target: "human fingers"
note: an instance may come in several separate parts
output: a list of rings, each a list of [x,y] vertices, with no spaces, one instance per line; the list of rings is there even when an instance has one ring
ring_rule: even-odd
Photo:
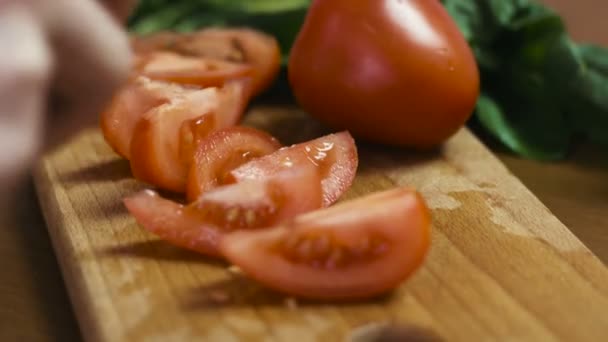
[[[6,197],[12,187],[16,187],[21,179],[27,174],[26,170],[30,167],[40,150],[47,91],[51,69],[51,55],[45,40],[44,33],[33,13],[23,3],[13,2],[2,7],[0,11],[0,45],[10,53],[0,53],[0,200]]]
[[[56,0],[39,2],[39,12],[47,30],[55,59],[55,66],[51,93],[54,106],[48,115],[47,126],[47,147],[52,146],[83,127],[96,123],[100,113],[110,100],[117,88],[126,81],[131,63],[131,56],[129,42],[126,32],[98,2],[93,0]]]
[[[136,6],[138,2],[137,0],[101,0],[101,2],[108,10],[118,21],[122,23],[126,22],[133,10]]]

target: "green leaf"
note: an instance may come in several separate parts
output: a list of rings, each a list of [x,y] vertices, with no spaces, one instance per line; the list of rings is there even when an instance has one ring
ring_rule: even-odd
[[[488,16],[492,17],[495,25],[502,27],[507,25],[511,23],[514,17],[520,13],[524,9],[531,5],[529,0],[473,0],[479,2],[481,6],[483,6]]]
[[[498,31],[498,27],[492,23],[491,19],[486,15],[487,10],[483,1],[473,0],[444,0],[443,3],[446,10],[454,20],[464,37],[468,42],[475,56],[480,69],[485,70],[493,70],[498,68],[501,63],[501,58],[491,49],[486,46],[493,42]]]
[[[487,94],[482,94],[477,101],[476,117],[484,127],[506,146],[519,155],[539,160],[554,160],[563,158],[567,153],[571,137],[571,132],[567,123],[559,112],[558,108],[548,103],[529,103],[525,106],[519,105],[513,105],[513,103],[501,104]]]
[[[582,46],[579,50],[583,59],[586,63],[584,68],[577,78],[572,82],[570,96],[568,97],[567,108],[578,130],[587,135],[592,141],[608,145],[608,50],[606,49],[594,46]]]
[[[183,17],[196,10],[198,6],[195,2],[184,1],[186,2],[178,2],[169,6],[163,7],[154,12],[147,14],[131,25],[131,30],[136,33],[141,34],[147,34],[163,30],[169,30]]]
[[[598,46],[594,45],[585,44],[578,47],[581,55],[588,68],[600,73],[608,75],[608,48]]]
[[[264,14],[277,13],[307,8],[310,4],[311,0],[203,0],[202,2],[211,8],[215,10],[247,13],[252,14]]]
[[[484,19],[482,11],[475,1],[467,0],[445,0],[443,2],[446,9],[458,26],[465,39],[470,42],[476,42],[484,30]]]

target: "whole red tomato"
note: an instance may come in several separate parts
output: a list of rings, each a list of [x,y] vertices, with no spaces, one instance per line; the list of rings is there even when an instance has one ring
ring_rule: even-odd
[[[468,119],[472,113],[479,93],[479,74],[476,62],[469,46],[452,19],[438,0],[314,0],[301,30],[292,49],[288,67],[289,79],[293,92],[299,104],[313,116],[335,129],[347,129],[356,137],[387,144],[420,147],[436,146],[455,133]]]

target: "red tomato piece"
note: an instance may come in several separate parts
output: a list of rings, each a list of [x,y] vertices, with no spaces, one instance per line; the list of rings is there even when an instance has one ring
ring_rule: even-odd
[[[137,64],[137,72],[152,79],[183,84],[197,85],[202,87],[221,86],[231,79],[241,79],[253,75],[253,69],[248,65],[230,62],[212,58],[183,56],[172,52],[154,52],[139,58],[141,59]]]
[[[193,163],[188,174],[187,196],[190,201],[196,200],[202,193],[225,183],[224,179],[229,172],[239,166],[253,159],[272,153],[282,146],[275,138],[264,132],[253,128],[235,126],[214,132],[198,144],[194,156]]]
[[[178,42],[183,39],[183,34],[171,31],[161,31],[143,35],[134,35],[130,37],[130,41],[132,49],[136,55],[141,55],[161,51],[173,51]]]
[[[321,188],[318,173],[312,168],[303,168],[263,181],[249,181],[217,188],[203,194],[197,201],[185,206],[160,197],[154,192],[149,190],[140,192],[124,200],[126,207],[140,225],[169,243],[211,256],[220,256],[217,249],[221,237],[230,231],[256,229],[271,226],[292,218],[298,214],[314,210],[321,207]]]
[[[180,129],[180,158],[189,166],[195,153],[195,148],[200,145],[206,140],[208,135],[218,128],[229,127],[237,124],[247,107],[249,93],[248,88],[250,83],[249,80],[234,80],[226,83],[220,91],[219,102],[213,116],[205,115],[184,122]]]
[[[474,54],[453,18],[446,10],[441,0],[316,0],[311,2],[305,21],[291,49],[287,71],[291,89],[299,105],[315,118],[336,130],[347,130],[357,138],[379,143],[427,149],[438,146],[463,127],[474,111],[480,88],[480,75]]]
[[[204,137],[203,135],[217,129],[236,124],[240,118],[244,110],[243,88],[245,83],[238,81],[231,81],[224,87],[220,89],[216,88],[194,89],[182,96],[173,97],[171,102],[160,106],[145,114],[135,128],[131,142],[131,169],[134,177],[138,179],[163,189],[181,193],[185,192],[187,176],[192,157],[183,154],[194,150],[194,146]],[[205,115],[214,115],[214,118],[206,118]]]
[[[153,81],[145,77],[136,77],[121,89],[118,92],[106,110],[101,115],[101,128],[105,139],[115,152],[128,160],[130,156],[130,143],[134,128],[141,117],[148,111],[153,108],[168,102],[170,98],[183,92],[183,88],[163,82]]]
[[[393,289],[410,276],[423,263],[430,244],[430,214],[424,201],[418,193],[409,189],[399,188],[370,195],[302,215],[280,226],[255,232],[239,231],[227,235],[220,241],[220,252],[231,262],[252,278],[271,288],[288,294],[312,299],[349,300],[377,296]]]
[[[254,70],[254,78],[252,86],[253,91],[253,95],[258,95],[268,88],[276,78],[280,70],[281,56],[280,46],[275,38],[260,31],[244,28],[206,28],[187,37],[180,45],[182,51],[188,52],[199,55],[206,55],[212,57],[219,57],[226,60],[245,63],[252,66]]]
[[[160,32],[144,36],[135,37],[132,41],[132,45],[136,53],[144,54],[156,51],[173,51],[183,55],[212,58],[251,66],[254,71],[252,87],[252,95],[258,95],[269,87],[276,78],[280,70],[281,56],[279,44],[275,38],[261,31],[245,28],[205,28],[196,32],[178,34],[170,32]]]
[[[358,154],[354,139],[347,131],[329,135],[310,141],[282,148],[273,153],[251,161],[231,171],[226,178],[226,182],[236,182],[248,179],[263,179],[267,177],[271,177],[278,172],[287,168],[296,168],[308,165],[313,165],[317,167],[322,177],[323,199],[324,206],[328,206],[335,202],[353,183],[358,165]]]
[[[216,115],[205,114],[201,116],[193,119],[184,121],[180,127],[179,138],[179,155],[184,165],[191,165],[196,147],[204,141],[218,126],[216,122]]]

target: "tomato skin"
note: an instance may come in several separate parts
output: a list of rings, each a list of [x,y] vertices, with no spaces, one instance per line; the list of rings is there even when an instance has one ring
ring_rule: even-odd
[[[197,216],[184,214],[184,206],[178,203],[160,197],[156,192],[149,190],[145,190],[125,198],[123,201],[129,212],[143,228],[165,240],[177,246],[198,252],[207,255],[216,255],[214,247],[218,245],[221,238],[221,232],[210,225],[203,224]]]
[[[211,256],[220,257],[218,246],[222,237],[230,231],[239,230],[258,229],[275,225],[292,218],[298,214],[311,211],[321,207],[321,190],[319,174],[312,168],[303,168],[263,181],[251,181],[219,187],[205,193],[194,202],[186,206],[160,197],[156,192],[148,190],[142,191],[124,199],[124,203],[131,214],[143,228],[171,244]]]
[[[328,206],[334,203],[353,183],[358,166],[358,152],[354,140],[349,132],[344,131],[331,134],[312,140],[284,147],[273,153],[253,160],[234,169],[227,175],[226,182],[236,182],[248,179],[264,179],[289,168],[307,167],[312,164],[318,169],[322,177],[323,197],[323,206]]]
[[[187,194],[188,201],[194,201],[204,192],[223,184],[223,176],[233,169],[255,158],[272,153],[281,147],[280,142],[265,132],[252,128],[240,126],[234,126],[214,132],[198,143],[194,153],[193,162],[188,175]]]
[[[414,273],[423,263],[429,250],[431,222],[429,211],[422,197],[415,191],[403,187],[370,195],[347,202],[342,202],[331,207],[303,214],[280,226],[254,232],[238,231],[225,236],[220,242],[220,251],[229,261],[237,266],[246,274],[270,288],[295,296],[312,299],[339,300],[363,299],[383,294],[395,288]]]
[[[379,143],[418,148],[428,148],[440,144],[462,127],[472,114],[479,92],[479,72],[471,49],[450,16],[438,0],[335,0],[331,1],[315,0],[311,6],[304,24],[292,48],[288,68],[289,81],[298,103],[313,116],[335,129],[348,129],[356,137]]]

